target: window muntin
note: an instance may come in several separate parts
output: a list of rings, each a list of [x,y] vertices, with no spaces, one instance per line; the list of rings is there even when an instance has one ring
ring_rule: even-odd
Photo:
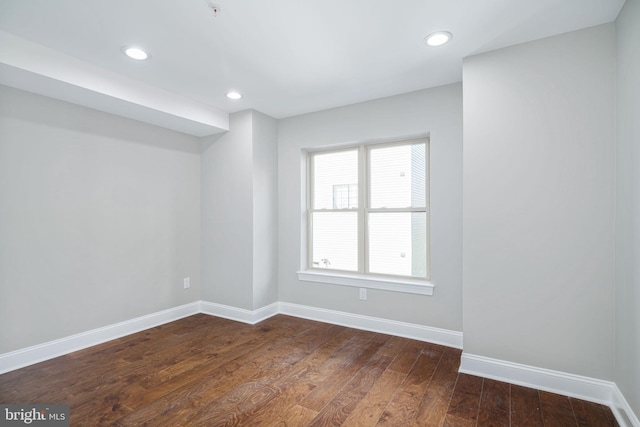
[[[429,279],[429,272],[428,139],[372,145],[363,145],[346,149],[322,151],[309,153],[308,212],[309,242],[308,253],[309,257],[308,268],[315,269],[354,272],[364,274],[411,277],[418,279]]]

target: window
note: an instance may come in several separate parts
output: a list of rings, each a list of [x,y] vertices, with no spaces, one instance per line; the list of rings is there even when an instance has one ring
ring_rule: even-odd
[[[429,277],[429,147],[427,138],[393,143],[375,144],[308,153],[308,201],[307,205],[308,243],[308,266],[311,270],[381,277],[402,277],[426,281]]]

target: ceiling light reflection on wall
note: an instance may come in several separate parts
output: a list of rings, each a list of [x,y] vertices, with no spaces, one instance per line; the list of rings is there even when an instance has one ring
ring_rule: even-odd
[[[239,92],[235,91],[231,91],[227,93],[226,97],[233,100],[237,100],[242,98],[242,96]]]
[[[439,31],[431,34],[427,36],[424,40],[427,45],[433,47],[444,45],[452,39],[452,33],[445,31]]]
[[[150,56],[148,53],[141,49],[136,47],[128,47],[124,46],[122,50],[128,57],[137,60],[145,60],[149,58]]]

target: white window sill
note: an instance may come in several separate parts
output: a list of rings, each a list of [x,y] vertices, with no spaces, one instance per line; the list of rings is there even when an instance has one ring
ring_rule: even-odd
[[[318,270],[297,271],[298,279],[302,281],[315,282],[364,288],[385,290],[405,293],[427,295],[433,295],[434,285],[428,281],[405,278],[395,278],[371,276],[356,274],[318,271]]]

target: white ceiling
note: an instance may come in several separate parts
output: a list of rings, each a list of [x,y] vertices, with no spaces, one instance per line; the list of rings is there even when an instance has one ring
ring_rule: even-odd
[[[218,117],[205,125],[209,130],[193,132],[183,129],[178,130],[199,135],[224,130],[227,113],[253,108],[274,117],[280,118],[461,81],[463,57],[478,53],[613,21],[625,0],[398,0],[386,2],[379,0],[212,0],[221,6],[221,11],[216,17],[204,0],[0,0],[0,82],[50,96],[61,97],[71,87],[82,89],[68,100],[93,107],[115,112],[99,106],[102,98],[116,99],[151,112],[158,111],[181,118],[184,114],[163,110],[154,102],[166,95],[165,105],[177,100],[183,104],[193,103],[192,111]],[[423,43],[425,35],[438,30],[448,30],[455,36],[448,45],[432,49]],[[152,59],[137,63],[121,54],[121,46],[138,45],[150,51]],[[95,80],[119,82],[118,94],[94,86]],[[244,96],[240,101],[228,100],[225,95],[229,89],[239,90]],[[61,76],[80,69],[83,78]],[[116,112],[127,117],[129,108],[119,106]],[[186,120],[199,124],[207,121],[189,116]],[[144,102],[144,97],[152,92],[155,101]],[[133,114],[133,118],[154,122]]]

